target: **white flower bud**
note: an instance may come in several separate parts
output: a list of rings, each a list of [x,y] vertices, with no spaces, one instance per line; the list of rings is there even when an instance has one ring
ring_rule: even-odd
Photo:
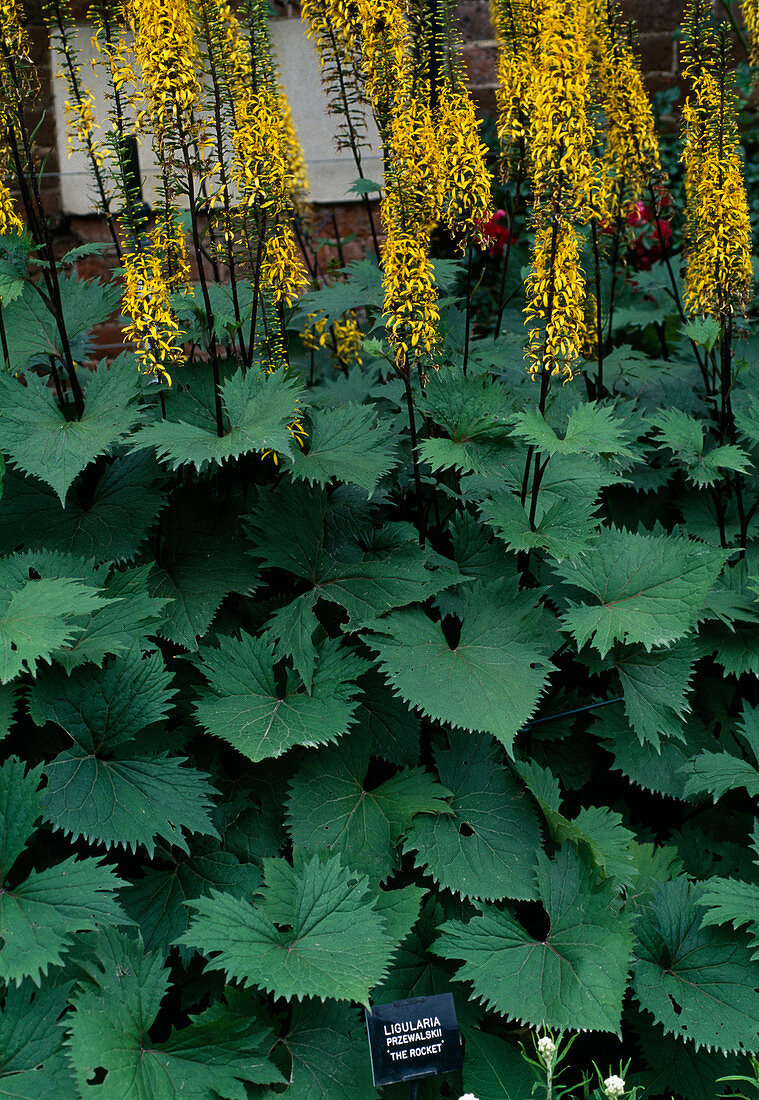
[[[619,1100],[624,1095],[625,1089],[625,1082],[619,1075],[611,1075],[603,1082],[604,1094],[609,1100]]]
[[[466,1093],[459,1098],[459,1100],[479,1100],[474,1094],[470,1093]]]
[[[541,1036],[537,1042],[537,1050],[539,1058],[548,1069],[553,1063],[556,1052],[556,1044],[550,1036]]]

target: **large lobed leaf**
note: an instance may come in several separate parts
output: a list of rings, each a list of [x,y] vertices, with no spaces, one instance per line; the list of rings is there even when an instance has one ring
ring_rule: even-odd
[[[298,416],[298,404],[301,388],[296,379],[283,370],[267,373],[245,372],[241,369],[221,384],[221,398],[224,414],[224,435],[218,436],[212,425],[169,420],[160,420],[137,431],[132,438],[135,449],[155,448],[156,454],[174,470],[186,465],[193,465],[198,471],[210,463],[220,464],[242,455],[269,450],[289,456],[293,453],[293,437],[287,426]]]
[[[266,860],[263,899],[258,905],[217,891],[190,904],[196,913],[189,928],[178,942],[209,955],[214,968],[223,969],[229,977],[268,990],[278,997],[315,997],[358,1001],[367,1005],[370,990],[382,979],[394,945],[386,930],[386,922],[376,908],[376,899],[368,892],[367,879],[342,866],[339,856],[324,859],[316,855],[292,868],[285,860]]]
[[[694,625],[723,566],[730,556],[730,551],[717,549],[681,536],[633,533],[608,527],[600,532],[598,542],[581,563],[559,565],[556,570],[567,584],[590,596],[579,602],[569,598],[563,617],[565,628],[571,632],[580,648],[589,642],[605,656],[615,641],[643,645],[647,649],[669,645],[686,635]]]
[[[562,845],[553,861],[540,854],[536,873],[537,891],[551,923],[543,941],[532,936],[509,913],[489,906],[467,923],[449,920],[443,927],[434,949],[446,958],[464,960],[456,979],[472,982],[475,994],[486,1006],[533,1027],[585,1029],[618,1033],[633,941],[625,917],[615,916],[612,907],[614,892],[609,884],[600,884],[589,862],[581,858],[570,844]]]
[[[346,406],[330,410],[315,410],[310,414],[311,428],[306,451],[295,450],[291,458],[292,477],[326,486],[333,478],[361,487],[371,494],[381,479],[397,464],[396,449],[387,425],[383,422],[377,423],[375,411],[371,407]]]
[[[759,962],[753,961],[741,937],[704,923],[702,910],[699,905],[705,890],[681,877],[660,886],[637,921],[635,931],[638,941],[633,969],[633,991],[640,1006],[652,1014],[664,1031],[710,1049],[756,1052],[759,1048]]]
[[[371,749],[371,737],[367,731],[360,730],[341,739],[338,744],[308,758],[291,783],[287,815],[294,846],[307,852],[322,851],[340,854],[343,863],[377,882],[385,879],[394,867],[396,846],[409,827],[414,816],[422,812],[446,815],[451,812],[445,800],[448,791],[422,768],[404,768],[377,786],[366,788]]]
[[[138,943],[112,932],[98,936],[96,962],[88,966],[90,982],[81,986],[72,999],[75,1010],[71,1018],[68,1045],[74,1074],[81,1094],[107,1100],[175,1100],[178,1096],[201,1100],[243,1100],[246,1094],[242,1082],[264,1084],[282,1081],[281,1075],[264,1054],[267,1033],[252,1019],[235,1013],[218,1003],[190,1021],[189,1027],[175,1030],[164,1043],[152,1044],[149,1033],[168,988],[169,975],[160,952],[145,954]]]
[[[365,670],[365,662],[334,640],[328,640],[321,646],[309,693],[296,673],[285,672],[284,687],[277,687],[273,647],[265,640],[244,633],[238,638],[220,637],[218,648],[204,648],[201,652],[200,667],[210,685],[200,693],[195,710],[200,724],[210,733],[225,740],[253,761],[279,756],[295,745],[316,746],[335,740],[352,726],[358,704],[356,677]]]
[[[0,451],[8,455],[19,468],[49,484],[63,502],[69,487],[80,472],[99,455],[107,452],[117,443],[126,437],[138,418],[137,398],[139,391],[138,374],[133,364],[120,358],[108,369],[102,363],[87,385],[84,412],[80,420],[65,417],[57,403],[53,392],[43,379],[29,373],[25,386],[11,374],[0,374],[0,404],[4,411],[0,429]]]
[[[491,900],[506,897],[525,900],[535,898],[534,866],[541,839],[536,815],[505,765],[497,760],[492,739],[488,734],[472,735],[451,735],[451,748],[434,752],[440,781],[452,791],[451,803],[433,814],[428,810],[416,817],[405,844],[406,852],[415,852],[416,863],[425,868],[442,887],[467,897]]]
[[[429,618],[422,609],[395,611],[376,623],[362,636],[378,654],[380,666],[396,693],[429,716],[464,729],[490,732],[510,751],[516,735],[534,711],[544,689],[551,666],[544,656],[538,625],[539,614],[529,594],[516,594],[504,585],[477,588],[468,601],[457,645],[450,646],[440,625]]]

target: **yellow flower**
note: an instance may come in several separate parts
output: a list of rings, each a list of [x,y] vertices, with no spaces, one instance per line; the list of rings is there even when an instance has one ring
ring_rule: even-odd
[[[360,352],[363,336],[355,317],[351,314],[346,315],[343,319],[335,321],[328,325],[326,317],[317,318],[317,314],[309,314],[301,338],[306,348],[312,351],[322,347],[329,352],[336,366],[346,367],[353,363],[362,364]]]
[[[566,380],[571,379],[574,367],[580,355],[586,328],[584,310],[585,286],[580,261],[580,250],[576,228],[566,220],[540,226],[535,236],[531,271],[526,281],[527,303],[525,310],[527,322],[543,322],[530,328],[526,355],[531,373],[540,375],[544,369],[553,375],[563,374]]]
[[[592,24],[590,0],[545,0],[537,45],[538,58],[527,101],[529,124],[528,138],[530,171],[536,211],[539,217],[546,208],[555,216],[585,220],[591,211],[596,181],[591,153],[594,135],[589,114],[589,92],[591,61],[590,48]]]
[[[0,0],[0,41],[2,42],[3,52],[8,54],[17,60],[22,57],[28,60],[28,52],[29,46],[28,37],[22,23],[22,19],[17,6],[15,0]]]
[[[390,341],[405,357],[432,352],[437,342],[437,327],[439,323],[439,312],[429,252],[429,238],[423,232],[405,228],[393,193],[389,192],[383,201],[383,217],[387,235],[383,256],[384,316]]]
[[[751,294],[752,274],[750,258],[751,232],[745,185],[743,159],[737,124],[737,107],[733,74],[728,68],[730,45],[727,33],[721,29],[718,39],[713,33],[710,6],[706,0],[690,0],[686,11],[684,43],[685,74],[693,86],[683,110],[685,130],[682,158],[685,168],[687,215],[687,247],[686,304],[692,313],[722,318],[735,311],[744,312]]]
[[[476,117],[474,103],[467,90],[453,90],[446,86],[441,91],[437,131],[440,144],[440,164],[443,175],[443,188],[445,193],[443,218],[453,236],[459,238],[473,238],[492,207],[491,182],[485,159],[487,150],[479,137],[479,123]]]
[[[169,289],[163,275],[160,256],[153,252],[142,250],[125,255],[123,262],[123,276],[125,284],[123,311],[130,319],[124,330],[126,340],[137,344],[136,353],[141,371],[154,374],[171,385],[170,367],[183,361],[184,357],[179,326],[171,310],[169,299]]]
[[[10,191],[1,179],[0,182],[0,236],[15,234],[20,234],[24,231],[24,226],[15,209]]]
[[[540,5],[533,5],[532,0],[490,0],[490,11],[498,45],[498,86],[496,92],[498,111],[498,135],[504,149],[525,141],[528,134],[529,98],[536,67],[536,48],[540,27]]]
[[[595,33],[597,64],[596,73],[598,98],[606,119],[606,145],[603,157],[600,205],[603,217],[610,221],[616,218],[621,208],[637,201],[648,181],[661,171],[658,144],[651,104],[644,87],[639,66],[625,32],[626,28],[619,23],[616,9],[610,2],[608,11],[600,10]]]
[[[199,106],[201,98],[200,72],[201,62],[195,35],[195,21],[187,0],[127,0],[127,10],[134,37],[134,52],[140,68],[150,116],[160,152],[179,127],[187,134],[192,128],[192,112]]]
[[[750,45],[750,60],[752,65],[759,66],[759,2],[756,0],[740,0],[740,7],[748,34]]]
[[[179,214],[175,208],[160,210],[150,234],[153,250],[162,259],[162,268],[168,290],[172,292],[189,284],[190,270],[187,256],[186,241]]]
[[[262,264],[262,284],[270,291],[273,302],[290,306],[309,285],[309,279],[299,255],[292,232],[288,226],[278,224],[268,238],[264,248]]]

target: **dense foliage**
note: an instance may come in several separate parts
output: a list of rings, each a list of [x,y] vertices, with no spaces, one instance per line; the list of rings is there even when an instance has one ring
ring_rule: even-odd
[[[597,1097],[756,1095],[751,1056],[759,1053],[759,543],[759,346],[749,324],[748,220],[723,34],[710,28],[704,4],[690,4],[686,57],[694,84],[686,139],[687,283],[648,114],[637,116],[644,153],[626,144],[620,76],[639,90],[627,39],[590,23],[594,5],[548,3],[537,40],[499,24],[505,76],[524,94],[541,56],[554,59],[536,84],[530,125],[504,92],[498,126],[511,162],[512,200],[483,230],[484,153],[458,68],[425,85],[407,46],[439,40],[402,5],[383,0],[382,34],[358,7],[343,23],[319,23],[319,4],[304,5],[329,78],[365,72],[337,104],[361,169],[356,103],[373,106],[388,151],[382,222],[391,246],[325,279],[314,261],[311,291],[303,295],[289,218],[307,246],[307,212],[293,198],[287,127],[260,22],[247,59],[223,4],[199,40],[225,94],[259,74],[234,119],[234,141],[202,131],[193,110],[203,97],[191,66],[172,70],[177,100],[167,107],[165,54],[148,49],[149,3],[132,6],[152,134],[164,172],[166,206],[148,232],[134,195],[109,221],[122,254],[122,282],[103,285],[76,276],[76,253],[57,258],[32,186],[23,226],[3,195],[0,453],[5,454],[0,527],[0,1095],[22,1098],[372,1100],[362,1005],[452,990],[466,1046],[462,1079],[422,1082],[424,1100],[470,1092],[481,1100],[527,1100],[560,1032],[575,1032],[565,1082],[599,1066]],[[86,371],[93,331],[123,301],[130,348]],[[7,144],[34,179],[22,113],[7,120],[23,81],[4,50]],[[207,244],[226,277],[191,285],[177,209],[187,200],[200,273]],[[194,190],[203,156],[239,174],[217,183],[216,207]],[[99,4],[99,32],[109,67],[124,65],[113,9]],[[418,158],[439,119],[449,126],[432,184]],[[591,77],[562,91],[562,33]],[[599,120],[586,96],[600,95],[607,113],[606,169],[595,177]],[[81,94],[73,109],[75,135],[103,165]],[[561,95],[567,96],[566,147],[549,130]],[[185,60],[196,47],[190,22],[170,25]],[[111,150],[116,183],[126,162],[118,118]],[[282,159],[249,143],[276,131]],[[446,260],[437,223],[465,252]],[[472,250],[484,230],[485,252],[474,288]],[[372,181],[356,184],[371,218]],[[213,5],[176,6],[199,20]]]

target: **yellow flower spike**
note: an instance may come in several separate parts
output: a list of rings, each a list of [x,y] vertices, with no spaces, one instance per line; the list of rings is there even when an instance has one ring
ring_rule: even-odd
[[[525,356],[531,373],[538,375],[547,370],[553,375],[562,374],[569,380],[587,338],[585,312],[585,284],[580,262],[580,249],[576,227],[564,220],[539,227],[535,237],[531,270],[526,281],[527,301],[525,312],[527,322],[542,321],[542,326],[530,328]]]
[[[0,235],[21,234],[24,230],[24,226],[15,209],[10,191],[6,185],[0,179]]]
[[[597,95],[606,119],[606,146],[601,167],[599,204],[603,218],[612,222],[625,207],[638,200],[649,180],[661,172],[659,150],[651,104],[644,87],[640,68],[629,41],[629,27],[619,23],[616,5],[612,2],[602,4],[595,31]]]
[[[487,150],[479,137],[479,123],[476,117],[474,102],[466,90],[453,90],[447,85],[441,90],[438,123],[438,137],[441,147],[440,158],[445,196],[444,220],[453,236],[462,239],[476,237],[492,206],[491,180],[485,159]]]
[[[137,344],[136,352],[141,372],[150,373],[171,384],[168,366],[181,363],[184,359],[180,330],[169,304],[169,289],[163,275],[160,257],[155,253],[143,250],[125,255],[123,262],[123,276],[125,284],[123,311],[130,319],[124,330],[126,340]]]
[[[759,4],[758,0],[740,0],[740,8],[748,34],[750,46],[750,62],[755,67],[759,66]]]
[[[262,262],[262,284],[270,290],[273,301],[289,306],[297,299],[309,285],[309,279],[302,262],[297,252],[296,244],[289,226],[277,225],[266,241]]]
[[[544,217],[546,211],[566,219],[586,220],[594,206],[595,176],[591,152],[594,136],[589,114],[589,102],[591,59],[590,46],[593,23],[591,0],[544,0],[537,46],[538,59],[527,102],[529,163],[537,217]]]
[[[15,0],[0,0],[0,38],[2,42],[4,51],[17,59],[21,57],[29,60],[29,43],[27,34],[23,26],[22,17]]]
[[[127,0],[127,11],[134,38],[134,53],[139,66],[159,149],[163,147],[180,124],[188,133],[193,127],[191,117],[193,108],[199,107],[201,99],[200,73],[201,61],[196,41],[195,21],[187,0]]]
[[[177,209],[160,210],[150,234],[153,250],[161,259],[167,289],[170,293],[189,284],[190,274],[185,237]]]
[[[728,68],[730,45],[727,34],[721,31],[718,39],[713,32],[710,7],[705,0],[690,0],[686,10],[683,51],[686,76],[693,86],[683,109],[685,131],[682,158],[685,167],[687,264],[685,301],[689,311],[697,315],[723,318],[734,312],[745,312],[751,293],[752,284],[750,219],[746,195],[743,158],[737,124],[737,104],[733,75]]]

